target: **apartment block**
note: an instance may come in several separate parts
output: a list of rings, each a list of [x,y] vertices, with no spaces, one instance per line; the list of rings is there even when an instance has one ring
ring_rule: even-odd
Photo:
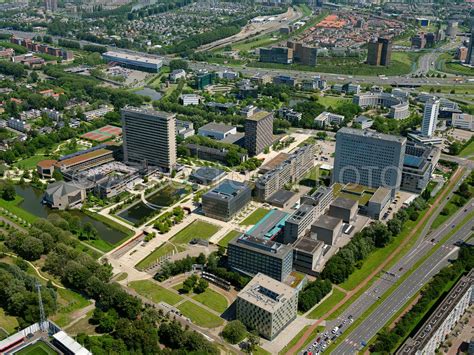
[[[249,328],[256,329],[261,336],[267,339],[272,340],[290,323],[296,318],[297,314],[298,294],[297,290],[287,285],[277,281],[265,275],[259,273],[253,278],[237,296],[236,305],[236,318]]]
[[[165,171],[170,172],[176,167],[176,129],[175,114],[146,109],[142,109],[130,107],[127,107],[121,110],[122,119],[124,160],[128,163],[144,163],[161,168]]]

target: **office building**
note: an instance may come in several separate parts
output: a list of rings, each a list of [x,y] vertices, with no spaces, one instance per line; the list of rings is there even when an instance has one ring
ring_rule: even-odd
[[[296,204],[299,199],[299,196],[295,192],[283,189],[279,189],[269,197],[266,201],[271,205],[279,208],[284,209],[290,208]]]
[[[279,164],[273,169],[267,172],[257,180],[255,188],[255,195],[257,200],[262,201],[267,201],[267,199],[279,190],[284,188],[285,185],[294,183],[300,180],[314,165],[314,145],[308,145],[299,148],[293,153],[288,156],[283,162]]]
[[[345,183],[354,183],[375,188],[382,186],[392,189],[392,195],[399,189],[401,181],[401,176],[406,143],[406,138],[383,134],[366,130],[361,130],[344,127],[337,132],[336,137],[336,146],[333,176],[332,175],[333,182]]]
[[[274,121],[273,113],[264,111],[260,111],[247,118],[246,117],[244,126],[245,134],[245,147],[249,155],[252,156],[258,155],[273,143],[273,119]]]
[[[315,76],[312,81],[306,81],[308,80],[303,81],[302,85],[302,89],[305,90],[318,90],[322,91],[327,89],[327,81],[319,76]]]
[[[234,217],[236,213],[237,213],[251,201],[251,189],[244,183],[232,180],[224,180],[220,184],[204,194],[202,197],[202,209],[205,216],[224,221],[228,221]]]
[[[299,238],[303,236],[310,228],[315,219],[317,207],[312,205],[306,204],[302,204],[286,221],[285,225],[284,234],[284,239],[283,241],[286,245],[295,242]]]
[[[176,135],[181,138],[185,139],[194,135],[195,134],[193,122],[189,121],[179,120],[175,119],[176,127]]]
[[[260,48],[259,52],[260,54],[260,62],[272,63],[283,64],[291,64],[293,61],[293,49],[284,47],[272,47],[270,48]]]
[[[405,191],[421,194],[427,186],[435,169],[441,154],[441,150],[436,147],[419,144],[412,142],[408,142],[406,146],[402,175],[401,186],[400,188]]]
[[[181,94],[179,97],[179,102],[184,106],[195,105],[199,105],[201,101],[201,96],[194,94]]]
[[[74,153],[69,155],[63,156],[55,163],[55,167],[59,169],[63,174],[67,172],[78,171],[82,171],[96,167],[113,161],[113,151],[108,149],[104,149],[105,145],[98,145],[98,146]]]
[[[472,131],[474,131],[474,115],[472,115],[461,113],[453,113],[451,121],[451,126],[457,128]]]
[[[344,121],[345,117],[342,115],[335,114],[330,112],[325,111],[320,114],[314,119],[314,123],[316,128],[324,129],[326,128],[330,125],[339,125]]]
[[[36,170],[39,176],[43,179],[51,179],[53,176],[55,164],[57,163],[57,160],[47,159],[48,160],[43,160],[37,163]]]
[[[258,273],[262,273],[278,281],[284,281],[292,271],[293,250],[291,246],[279,243],[272,240],[259,238],[243,234],[229,242],[227,251],[228,259],[228,264],[231,269],[252,277]]]
[[[344,83],[346,84],[334,84],[331,89],[334,91],[338,93],[355,94],[359,94],[362,87],[358,84],[348,83]]]
[[[195,85],[198,90],[203,90],[208,86],[213,84],[214,83],[215,75],[214,73],[210,73],[206,71],[200,71],[202,72],[198,72],[195,78]]]
[[[131,107],[127,107],[121,110],[122,119],[124,160],[128,163],[145,163],[162,169],[167,172],[171,172],[176,167],[176,129],[175,114],[151,110],[140,109]]]
[[[224,165],[228,164],[227,163],[227,156],[230,150],[223,148],[216,148],[208,147],[203,145],[188,143],[190,144],[186,144],[186,148],[189,149],[191,156],[196,157],[203,160],[212,161],[218,162]],[[246,154],[239,152],[237,154],[239,158],[240,163],[244,162],[247,158]]]
[[[303,43],[299,42],[288,41],[287,46],[293,50],[293,62],[303,65],[308,66],[316,66],[317,62],[317,57],[318,49],[315,47],[304,45]]]
[[[425,103],[422,123],[421,132],[422,135],[429,138],[432,137],[436,129],[440,105],[440,100],[436,99],[437,100],[430,100]]]
[[[360,124],[362,130],[363,129],[367,129],[371,127],[373,125],[374,121],[366,116],[360,115],[355,119],[355,123]]]
[[[224,171],[216,168],[208,167],[200,167],[193,171],[189,177],[190,181],[195,182],[199,184],[205,185],[209,185],[214,184],[221,180],[226,174]]]
[[[236,305],[236,318],[242,322],[247,327],[256,330],[260,336],[270,340],[274,339],[285,327],[295,319],[297,315],[298,291],[290,286],[274,280],[262,274],[258,274],[253,278],[237,296]]]
[[[274,240],[280,239],[281,234],[282,235],[286,220],[289,218],[289,214],[285,212],[276,209],[272,209],[259,221],[250,229],[245,233],[246,236],[253,237],[259,239],[276,241]]]
[[[58,7],[58,3],[57,0],[45,0],[45,10],[51,12],[56,12]]]
[[[421,49],[425,48],[426,44],[426,39],[424,34],[423,33],[415,35],[411,39],[411,43],[412,47],[419,49]]]
[[[303,237],[299,238],[293,246],[293,267],[297,270],[308,274],[315,275],[315,271],[320,264],[324,262],[324,256],[325,246],[324,242],[307,237]]]
[[[368,202],[366,209],[367,216],[378,221],[382,215],[385,211],[391,200],[391,194],[390,190],[383,187],[379,187],[371,197]]]
[[[62,210],[73,208],[77,206],[83,202],[86,197],[86,193],[85,189],[77,184],[63,181],[58,181],[48,185],[43,198],[43,202],[52,208]]]
[[[203,126],[198,129],[198,135],[218,140],[223,140],[228,136],[237,134],[237,128],[234,126],[218,123],[211,122]]]
[[[343,225],[343,221],[342,219],[326,215],[320,215],[316,220],[311,227],[311,238],[323,242],[327,245],[334,246],[336,243],[342,232]]]
[[[471,270],[468,275],[462,277],[445,297],[430,316],[421,326],[414,336],[408,338],[396,353],[398,355],[435,354],[441,344],[445,341],[447,336],[452,332],[455,326],[470,306],[472,297],[474,290],[474,270]]]
[[[403,97],[399,92],[394,93],[379,92],[375,92],[371,91],[366,93],[358,94],[354,95],[353,99],[353,103],[361,107],[361,108],[374,107],[388,108],[390,109],[388,117],[395,119],[405,119],[410,115],[408,98]]]
[[[389,39],[379,38],[375,41],[370,41],[368,44],[368,53],[367,62],[369,65],[380,66],[389,66],[391,61],[392,44]]]
[[[272,80],[273,84],[278,85],[287,85],[293,87],[295,87],[297,83],[297,80],[294,78],[290,76],[284,75],[277,75],[279,76],[274,76]]]
[[[346,223],[350,223],[355,220],[358,209],[358,201],[346,198],[338,197],[330,204],[328,214],[330,216],[341,219]]]
[[[471,36],[469,42],[468,50],[466,59],[465,64],[472,65],[470,66],[474,65],[474,27],[471,23]]]
[[[174,82],[178,81],[179,79],[186,78],[186,71],[183,69],[175,69],[177,70],[173,70],[169,75],[169,79]]]
[[[298,112],[291,108],[287,107],[282,107],[277,111],[278,113],[278,117],[286,120],[290,122],[295,123],[299,122],[302,118],[302,113]]]
[[[142,56],[127,54],[120,52],[115,52],[109,51],[102,54],[102,58],[108,63],[112,62],[121,66],[141,71],[156,73],[158,73],[163,63],[162,59],[154,57],[150,57]]]

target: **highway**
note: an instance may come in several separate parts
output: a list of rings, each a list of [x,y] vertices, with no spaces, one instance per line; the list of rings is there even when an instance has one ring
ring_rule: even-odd
[[[333,352],[337,354],[352,354],[363,348],[365,344],[377,334],[387,323],[440,269],[448,264],[450,258],[455,258],[458,248],[453,244],[459,240],[466,240],[471,236],[474,225],[474,218],[466,223],[431,255],[413,272],[355,329],[350,334]],[[431,235],[429,241],[425,240],[420,244],[415,252],[410,254],[408,264],[413,264],[427,254],[429,250],[443,238],[456,226],[462,223],[462,221],[470,212],[474,211],[474,200],[470,199],[469,207],[458,212],[450,222],[443,225],[441,229]],[[395,266],[390,272],[397,271]]]
[[[345,320],[345,323],[340,332],[341,335],[351,325],[348,321],[350,316],[355,320],[361,317],[384,293],[388,291],[399,278],[407,272],[425,255],[434,247],[436,241],[440,239],[451,230],[450,227],[453,223],[459,223],[469,211],[473,209],[474,207],[470,206],[467,212],[461,211],[456,215],[451,218],[452,222],[451,221],[434,232],[430,233],[430,229],[431,225],[441,211],[451,198],[463,180],[469,175],[470,171],[467,169],[463,173],[461,178],[446,196],[436,209],[435,213],[430,216],[426,224],[420,234],[416,242],[408,253],[402,258],[391,268],[382,274],[373,283],[359,298],[357,298],[336,320],[326,320],[326,331],[330,331],[335,327],[341,325]],[[360,340],[358,344],[369,339],[365,338]],[[317,338],[314,338],[311,343],[315,342]],[[377,331],[384,326],[384,322]],[[362,334],[367,334],[364,330]],[[430,241],[434,239],[434,243]],[[349,342],[351,338],[349,335]]]

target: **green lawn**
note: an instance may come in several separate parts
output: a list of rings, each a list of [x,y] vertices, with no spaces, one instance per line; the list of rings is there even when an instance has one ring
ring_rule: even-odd
[[[3,309],[4,308],[0,308],[0,328],[2,328],[6,330],[9,334],[13,333],[19,325],[17,320],[16,317],[6,315]]]
[[[162,257],[170,253],[175,249],[172,245],[168,243],[164,243],[158,247],[151,253],[139,262],[135,267],[140,270],[146,269],[148,267],[158,260]]]
[[[334,109],[345,103],[351,102],[351,99],[346,98],[342,98],[339,96],[330,96],[326,95],[324,96],[319,96],[318,98],[318,102],[325,106],[327,108],[331,107]]]
[[[23,355],[51,355],[58,354],[58,352],[57,352],[49,346],[48,346],[44,341],[40,340],[35,343],[26,347],[19,351],[14,354]]]
[[[191,240],[195,238],[207,240],[211,238],[220,228],[219,226],[208,223],[203,221],[195,220],[195,221],[179,232],[169,240],[174,244],[188,244]]]
[[[91,304],[92,303],[81,295],[68,289],[61,289],[57,288],[58,298],[58,308],[56,314],[51,317],[52,320],[61,327],[68,325],[73,319],[74,313],[75,312]]]
[[[224,296],[213,290],[208,287],[203,293],[192,296],[192,298],[206,306],[216,311],[217,312],[222,313],[228,308],[228,304],[227,300]]]
[[[251,353],[254,355],[270,355],[272,354],[259,346],[257,346],[255,350]]]
[[[206,328],[214,328],[223,325],[223,319],[209,312],[203,308],[189,301],[185,301],[177,307],[181,312],[185,316],[191,319],[193,323],[199,326]]]
[[[129,286],[142,296],[147,298],[151,300],[156,303],[165,302],[171,305],[175,305],[177,303],[182,300],[182,297],[166,289],[154,282],[149,280],[141,280],[139,281],[133,281],[129,283]]]
[[[310,326],[308,325],[301,329],[298,333],[279,353],[279,354],[283,355],[287,354],[290,349],[300,340],[303,335],[307,330]]]
[[[345,297],[345,294],[341,291],[333,287],[332,294],[312,311],[308,314],[307,318],[316,319],[320,318],[322,316],[327,312],[330,310],[339,302]]]
[[[23,159],[15,163],[14,162],[14,166],[20,169],[32,169],[36,167],[37,163],[43,160],[48,159],[48,157],[44,155],[35,155],[28,158],[24,159]]]
[[[460,152],[459,156],[464,157],[473,156],[474,154],[474,141],[473,141],[465,148]]]
[[[258,222],[267,214],[269,210],[264,208],[259,208],[256,210],[249,216],[240,223],[240,225],[248,226],[249,225],[254,225]]]
[[[26,221],[32,224],[38,217],[32,214],[31,214],[18,206],[18,204],[22,202],[23,198],[17,195],[16,195],[14,200],[10,201],[6,201],[6,200],[0,198],[0,207],[2,207],[21,218]]]
[[[220,240],[219,239],[218,245],[225,247],[227,247],[227,246],[229,242],[240,234],[242,234],[238,231],[233,230],[228,233]]]
[[[92,324],[89,323],[90,317],[91,319],[94,312],[94,310],[92,310],[88,312],[86,316],[75,323],[70,327],[67,328],[67,333],[73,336],[83,333],[89,335],[98,335],[95,330],[96,326]]]

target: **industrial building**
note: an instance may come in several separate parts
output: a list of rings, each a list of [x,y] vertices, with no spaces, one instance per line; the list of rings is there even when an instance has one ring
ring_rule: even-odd
[[[374,132],[367,130],[362,130],[344,127],[339,130],[336,135],[336,146],[333,175],[332,177],[333,181],[344,184],[349,183],[354,183],[374,188],[382,186],[391,189],[393,196],[400,187],[403,164],[405,152],[406,138]]]
[[[295,319],[297,315],[298,294],[297,290],[287,285],[277,281],[263,274],[259,273],[253,278],[237,296],[236,305],[236,318],[242,322],[247,327],[256,330],[260,336],[270,340],[274,339],[285,327]]]
[[[245,147],[249,155],[252,156],[258,155],[273,143],[273,119],[274,121],[273,113],[265,111],[260,111],[247,118],[246,117],[244,126],[245,134]]]
[[[234,217],[251,199],[251,189],[244,183],[232,180],[223,180],[220,184],[209,191],[202,196],[202,209],[205,216],[224,221],[228,221]]]
[[[287,159],[272,170],[267,172],[257,180],[255,188],[255,195],[257,200],[262,201],[266,201],[271,196],[286,185],[286,184],[298,182],[314,165],[314,145],[307,145],[297,149],[294,153],[290,154]]]
[[[468,275],[462,277],[455,285],[431,314],[429,318],[424,322],[414,336],[408,338],[396,353],[398,355],[436,354],[440,345],[441,345],[470,306],[474,290],[474,270],[471,270]]]
[[[140,109],[131,107],[127,107],[121,110],[123,134],[123,145],[124,159],[126,163],[144,163],[152,166],[156,166],[166,172],[171,172],[176,166],[176,129],[175,114],[146,109]]]
[[[133,55],[120,52],[115,52],[109,51],[102,54],[102,58],[109,63],[113,63],[132,69],[154,73],[158,73],[163,63],[162,59],[158,58],[149,57],[143,56]]]
[[[228,259],[228,264],[230,268],[246,275],[253,276],[259,273],[262,273],[278,281],[284,281],[292,271],[293,250],[291,246],[282,244],[269,239],[258,238],[254,236],[243,234],[229,242],[227,251]]]

